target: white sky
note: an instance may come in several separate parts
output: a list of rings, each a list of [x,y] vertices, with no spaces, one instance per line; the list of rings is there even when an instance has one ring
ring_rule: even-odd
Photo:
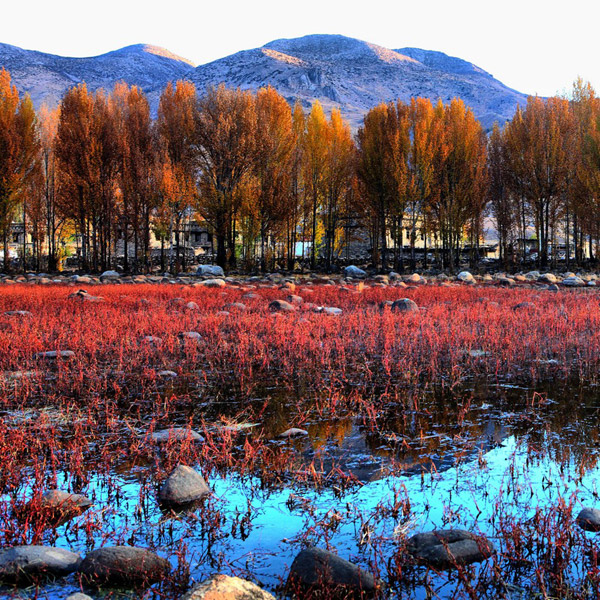
[[[473,62],[511,87],[528,94],[551,95],[569,90],[578,74],[600,91],[600,43],[598,35],[600,4],[597,0],[482,0],[320,0],[197,0],[193,1],[171,0],[158,3],[152,0],[102,0],[90,3],[80,0],[1,0],[0,41],[25,48],[69,56],[91,56],[136,43],[147,43],[160,46],[200,64],[246,49],[257,47],[278,38],[297,37],[312,33],[338,33],[392,48],[410,46],[441,51]]]

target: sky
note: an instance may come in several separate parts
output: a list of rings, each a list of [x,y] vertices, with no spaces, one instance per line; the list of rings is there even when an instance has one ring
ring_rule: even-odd
[[[473,62],[510,87],[525,93],[546,96],[568,92],[579,75],[600,91],[600,56],[597,31],[600,5],[596,0],[496,0],[411,0],[342,0],[218,0],[204,1],[105,0],[87,3],[80,0],[28,0],[27,4],[16,1],[3,2],[0,24],[0,42],[66,56],[92,56],[135,43],[147,43],[163,47],[200,65],[245,49],[255,48],[275,39],[297,37],[313,33],[333,33],[353,37],[394,49],[410,46],[443,52]]]

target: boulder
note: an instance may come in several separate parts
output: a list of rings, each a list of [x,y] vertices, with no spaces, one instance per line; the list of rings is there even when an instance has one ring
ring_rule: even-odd
[[[585,282],[581,278],[574,275],[563,279],[562,283],[564,286],[571,287],[577,287],[584,286]]]
[[[41,515],[51,521],[54,526],[62,524],[80,515],[93,505],[92,501],[84,495],[69,493],[62,490],[54,489],[46,492],[43,496],[39,506]]]
[[[246,580],[236,577],[227,576],[222,574],[217,574],[196,586],[182,597],[182,600],[275,600],[274,596],[263,590],[255,584]]]
[[[364,270],[352,265],[349,266],[345,267],[344,271],[344,275],[349,278],[363,278],[367,276],[367,274]]]
[[[281,300],[273,300],[269,305],[269,309],[273,312],[292,312],[296,310],[294,306],[288,302]]]
[[[226,282],[222,279],[215,278],[213,279],[208,279],[196,284],[203,287],[216,288],[222,288],[226,286]]]
[[[195,502],[210,494],[210,490],[203,477],[196,471],[188,466],[182,465],[178,465],[164,482],[159,491],[158,497],[161,503],[169,505],[183,505]]]
[[[356,565],[327,550],[311,547],[301,551],[293,561],[286,585],[286,591],[299,597],[304,597],[304,594],[326,589],[330,597],[345,597],[347,593],[356,596],[360,596],[364,594],[374,594],[376,590],[376,582],[373,576]]]
[[[425,283],[425,279],[420,275],[416,273],[414,273],[405,279],[406,282],[411,283],[417,283],[415,284]]]
[[[170,564],[167,560],[148,550],[142,548],[127,546],[113,546],[100,548],[89,553],[79,566],[79,571],[87,583],[94,585],[101,585],[135,587],[150,585],[161,580],[168,575],[171,569]]]
[[[511,308],[515,311],[517,311],[526,309],[530,309],[534,308],[534,304],[530,302],[527,301],[516,304]]]
[[[416,303],[412,300],[408,298],[403,298],[396,300],[392,303],[391,310],[397,312],[418,312],[418,307]]]
[[[494,546],[485,537],[476,535],[464,530],[454,529],[448,529],[416,534],[408,540],[407,548],[410,554],[419,562],[437,569],[448,569],[458,565],[466,565],[485,560],[495,553]]]
[[[543,275],[540,275],[539,271],[531,271],[527,273],[523,276],[528,280],[533,281],[540,280],[542,276]]]
[[[466,283],[474,283],[475,281],[474,277],[473,276],[470,272],[466,271],[459,272],[456,278],[457,280]]]
[[[189,340],[198,342],[202,340],[202,335],[199,333],[195,331],[186,331],[188,332],[183,332],[179,334],[178,335],[179,338],[183,340]]]
[[[283,439],[287,439],[295,437],[308,436],[308,431],[300,428],[290,428],[278,435],[277,437]]]
[[[165,443],[170,440],[177,441],[183,441],[190,440],[196,442],[204,442],[203,436],[191,429],[176,427],[174,428],[153,432],[150,437],[155,443]]]
[[[113,270],[109,270],[104,272],[99,276],[102,278],[117,278],[121,277],[119,273]]]
[[[10,310],[3,313],[7,316],[11,316],[22,317],[30,316],[33,314],[29,311],[23,310]]]
[[[65,576],[77,570],[81,560],[80,555],[61,548],[37,545],[24,545],[0,549],[0,580],[4,583],[21,583]]]
[[[225,275],[223,268],[217,265],[199,265],[196,271],[196,275],[202,276],[219,277],[224,277]]]
[[[578,515],[576,519],[576,523],[583,529],[587,531],[591,531],[596,532],[600,531],[600,509],[588,508],[583,508]]]
[[[79,592],[77,592],[67,596],[65,600],[93,600],[91,597],[86,594]]]
[[[58,360],[59,358],[63,360],[67,360],[75,356],[75,352],[68,350],[51,350],[53,351],[48,351],[36,353],[34,356],[35,359],[50,360]]]

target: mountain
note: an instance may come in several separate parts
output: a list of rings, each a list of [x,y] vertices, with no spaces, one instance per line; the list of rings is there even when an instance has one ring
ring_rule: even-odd
[[[188,61],[156,46],[141,44],[130,46],[95,57],[83,58],[69,58],[23,49],[0,42],[0,67],[4,67],[10,72],[12,80],[20,91],[29,93],[37,107],[44,102],[52,106],[56,105],[66,90],[73,85],[85,82],[92,91],[100,88],[111,89],[115,83],[122,80],[131,85],[136,84],[144,90],[153,106],[157,105],[161,91],[169,81],[185,78],[194,71],[194,65]]]
[[[337,106],[355,127],[359,125],[365,112],[379,103],[400,99],[408,101],[412,95],[447,101],[456,96],[464,100],[487,128],[495,121],[503,122],[511,118],[517,105],[526,103],[526,96],[507,87],[481,68],[461,59],[448,56],[444,53],[413,48],[389,49],[359,40],[338,35],[311,35],[300,38],[275,40],[260,48],[240,52],[195,68],[191,63],[160,48],[146,45],[134,45],[92,58],[67,58],[0,44],[0,65],[7,68],[20,91],[30,93],[37,107],[44,101],[52,105],[57,103],[67,88],[84,80],[92,91],[100,87],[110,89],[119,80],[140,86],[148,95],[155,112],[161,91],[169,80],[188,79],[195,83],[200,93],[211,85],[225,84],[251,90],[270,84],[292,103],[299,99],[307,109],[316,98],[328,109]]]
[[[505,86],[484,70],[466,61],[438,52],[409,48],[393,50],[341,35],[310,35],[301,38],[276,40],[256,49],[243,51],[207,64],[198,66],[190,77],[199,89],[222,82],[245,89],[253,89],[270,84],[291,102],[299,99],[307,108],[315,98],[327,109],[337,105],[355,126],[359,124],[365,112],[381,102],[387,102],[399,98],[407,102],[413,95],[448,101],[454,97],[461,97],[488,128],[496,121],[503,122],[512,117],[517,105],[526,103],[526,96]]]

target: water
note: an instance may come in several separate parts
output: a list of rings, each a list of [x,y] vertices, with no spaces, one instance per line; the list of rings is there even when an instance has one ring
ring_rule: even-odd
[[[298,415],[287,414],[274,399],[257,427],[247,428],[236,437],[236,452],[244,453],[244,441],[269,432],[267,446],[288,454],[290,470],[272,479],[230,469],[207,468],[199,462],[193,465],[206,475],[214,494],[193,512],[175,515],[162,512],[156,501],[152,466],[115,460],[111,473],[90,473],[85,493],[94,499],[94,508],[71,522],[45,534],[45,542],[83,553],[104,543],[132,544],[153,548],[171,561],[174,569],[187,564],[192,581],[201,581],[217,571],[251,579],[274,593],[279,593],[295,555],[308,543],[328,548],[376,573],[387,585],[386,596],[414,598],[467,596],[467,586],[454,574],[437,574],[409,564],[403,547],[408,535],[446,526],[484,533],[493,541],[500,554],[492,561],[468,569],[470,583],[479,587],[480,597],[498,597],[499,586],[509,598],[531,598],[540,588],[534,571],[556,557],[540,555],[555,542],[541,539],[567,513],[572,521],[582,506],[600,506],[598,484],[600,480],[598,420],[600,397],[594,388],[579,390],[541,389],[538,397],[531,390],[512,385],[488,386],[479,384],[466,388],[452,398],[430,394],[416,411],[401,411],[392,405],[384,407],[372,418],[350,412],[336,418],[309,418],[305,424],[310,436],[289,441],[270,439],[273,431],[285,429]],[[595,544],[597,534],[580,532],[575,526],[569,534],[572,553],[566,575],[570,586],[581,591],[586,578],[586,544]],[[38,588],[38,598],[62,598],[79,588],[75,576]],[[513,543],[505,537],[511,526],[529,539],[528,560],[515,567]],[[227,403],[202,409],[203,416],[236,413]],[[20,596],[30,599],[34,591],[3,588],[2,597]],[[57,486],[70,490],[73,478],[59,470]],[[135,593],[111,591],[106,594],[139,598]],[[172,586],[162,590],[169,597],[179,593]],[[402,567],[403,582],[393,580]],[[494,574],[492,564],[501,568],[503,575]],[[548,516],[548,523],[538,523],[540,516]],[[29,491],[21,488],[20,494],[27,498]],[[0,502],[9,503],[8,494]]]

